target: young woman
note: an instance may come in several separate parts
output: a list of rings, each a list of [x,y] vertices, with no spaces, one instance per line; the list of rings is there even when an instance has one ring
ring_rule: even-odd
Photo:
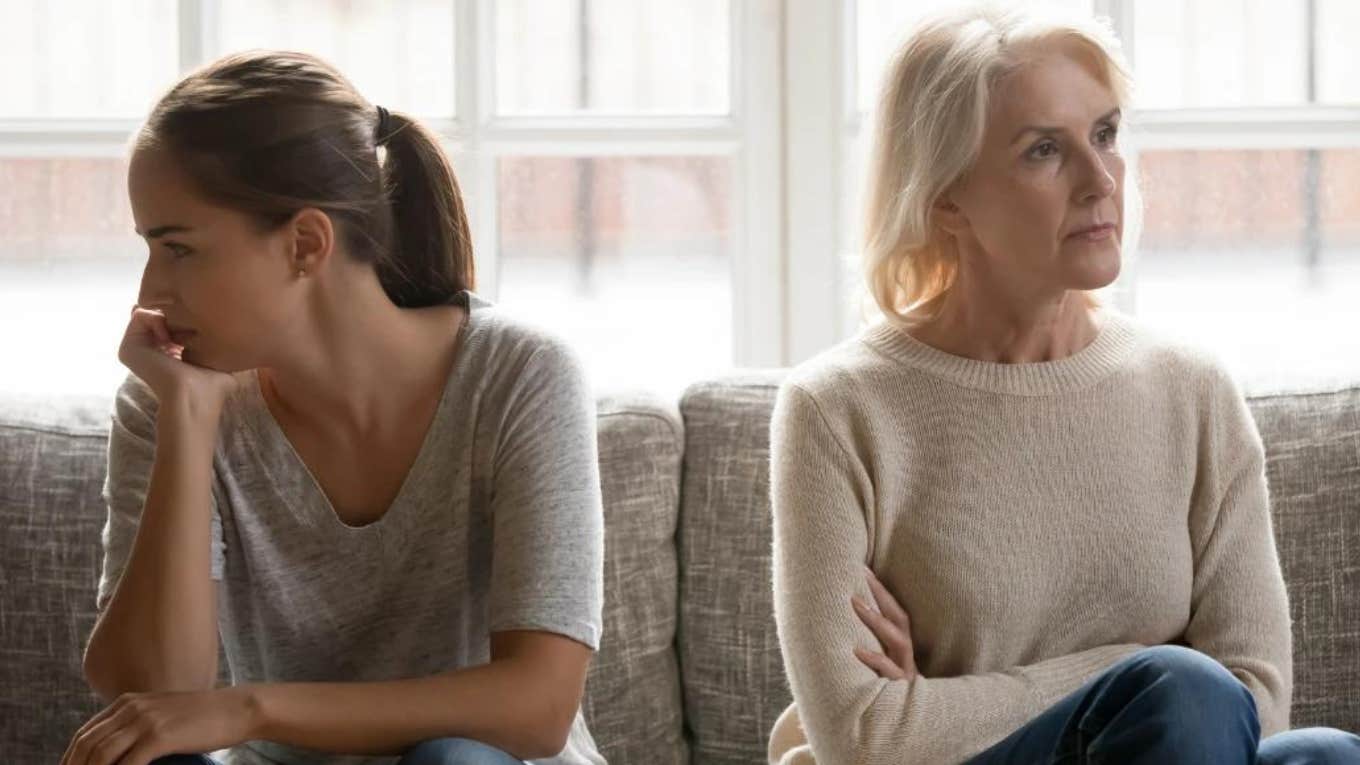
[[[1124,215],[1124,166],[1117,135],[1129,88],[1112,35],[1086,20],[1063,22],[981,8],[927,22],[905,43],[892,67],[880,110],[866,237],[867,280],[887,320],[797,370],[780,391],[772,426],[775,607],[794,703],[771,732],[771,763],[1283,763],[1360,761],[1360,738],[1331,729],[1289,730],[1292,673],[1289,609],[1272,534],[1261,440],[1240,392],[1219,365],[1202,353],[1156,337],[1090,296],[1119,274]]]
[[[577,360],[560,341],[503,315],[474,294],[471,243],[457,182],[435,136],[411,118],[368,104],[342,75],[319,59],[296,53],[252,52],[226,57],[185,78],[157,104],[131,149],[129,191],[136,225],[151,251],[119,357],[132,373],[117,393],[110,439],[99,616],[83,661],[88,681],[110,705],[75,734],[64,761],[75,765],[207,762],[199,753],[225,750],[226,763],[508,763],[602,763],[579,712],[587,665],[601,635],[603,533],[592,398]],[[234,685],[215,689],[220,636]]]

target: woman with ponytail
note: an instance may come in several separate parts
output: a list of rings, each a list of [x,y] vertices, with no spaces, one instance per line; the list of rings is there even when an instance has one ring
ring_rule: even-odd
[[[435,135],[412,118],[368,103],[336,69],[310,55],[249,51],[223,58],[186,77],[161,99],[132,143],[128,190],[138,233],[149,243],[149,258],[118,358],[132,371],[114,400],[104,496],[108,507],[97,619],[84,658],[85,677],[109,705],[76,732],[63,761],[79,765],[212,762],[206,752],[227,763],[603,763],[579,712],[587,666],[601,634],[603,532],[592,397],[577,359],[558,339],[508,318],[475,294],[471,240],[457,181]],[[218,688],[220,649],[233,682]]]

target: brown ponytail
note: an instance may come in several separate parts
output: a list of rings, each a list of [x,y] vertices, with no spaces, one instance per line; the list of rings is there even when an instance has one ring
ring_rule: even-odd
[[[462,289],[471,289],[475,278],[470,231],[457,181],[452,168],[436,136],[419,122],[400,113],[391,112],[388,119],[391,130],[384,138],[385,161],[383,168],[396,234],[395,257],[380,258],[377,263],[378,273],[386,291],[397,305],[430,305],[443,302]]]
[[[185,77],[156,104],[136,140],[135,150],[154,147],[172,152],[200,191],[209,199],[252,215],[264,230],[283,224],[302,208],[313,207],[330,214],[350,256],[373,264],[382,286],[394,304],[408,308],[448,303],[458,291],[475,288],[472,243],[462,197],[453,170],[435,135],[415,119],[396,112],[388,114],[382,148],[378,148],[379,114],[335,68],[312,55],[280,51],[250,51],[226,56]]]

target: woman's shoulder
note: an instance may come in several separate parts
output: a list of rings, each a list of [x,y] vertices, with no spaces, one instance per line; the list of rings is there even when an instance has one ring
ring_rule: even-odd
[[[796,389],[825,406],[832,407],[858,399],[887,382],[891,382],[894,388],[901,387],[903,370],[889,359],[874,350],[866,338],[876,331],[876,327],[868,327],[793,367],[782,381],[781,390],[786,396],[789,390]]]
[[[575,349],[558,330],[544,323],[493,304],[488,303],[480,308],[473,308],[474,314],[469,320],[477,322],[477,330],[480,334],[481,346],[486,353],[506,361],[543,357],[566,361],[576,356]]]
[[[471,301],[463,363],[468,367],[477,369],[477,375],[485,387],[510,388],[523,387],[542,380],[581,380],[585,375],[584,364],[578,351],[558,330],[539,321],[474,296]]]
[[[1136,340],[1135,351],[1128,360],[1132,371],[1154,374],[1169,384],[1185,390],[1211,391],[1236,390],[1236,385],[1227,364],[1220,354],[1210,346],[1182,332],[1156,325],[1134,316],[1110,310],[1109,320],[1120,323]]]

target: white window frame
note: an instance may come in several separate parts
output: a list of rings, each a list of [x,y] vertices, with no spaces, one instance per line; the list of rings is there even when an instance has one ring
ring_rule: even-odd
[[[778,366],[785,361],[782,160],[780,141],[770,139],[781,134],[780,56],[782,0],[730,0],[730,113],[711,117],[665,116],[614,117],[593,115],[510,117],[495,115],[494,24],[494,0],[450,0],[454,3],[456,118],[424,120],[445,142],[446,150],[460,158],[459,178],[465,194],[478,262],[479,292],[496,298],[498,264],[496,191],[498,158],[515,154],[589,156],[708,155],[732,159],[732,212],[731,271],[733,362],[736,366]],[[0,157],[121,157],[138,119],[0,119]],[[182,75],[222,53],[215,23],[222,0],[178,0],[179,70]]]

